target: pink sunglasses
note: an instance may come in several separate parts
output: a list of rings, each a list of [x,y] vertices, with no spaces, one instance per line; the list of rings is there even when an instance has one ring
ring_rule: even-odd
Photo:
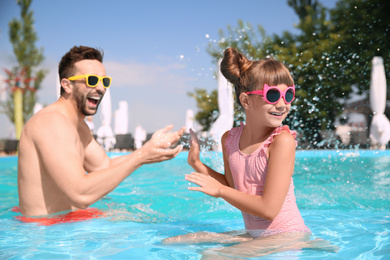
[[[291,86],[290,86],[283,92],[281,92],[279,88],[275,86],[271,86],[271,87],[266,84],[264,84],[264,86],[263,90],[258,90],[247,92],[245,93],[249,95],[249,94],[262,95],[262,99],[266,101],[266,102],[270,104],[274,104],[278,103],[281,98],[283,98],[286,104],[290,104],[295,98],[295,85]]]

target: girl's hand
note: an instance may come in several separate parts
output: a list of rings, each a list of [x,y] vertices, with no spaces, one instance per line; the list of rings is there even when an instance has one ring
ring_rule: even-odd
[[[200,186],[201,187],[190,187],[187,189],[195,191],[200,191],[210,196],[217,197],[217,198],[221,196],[220,192],[221,188],[226,187],[210,176],[200,173],[192,172],[191,174],[187,174],[185,175],[185,179],[191,182]]]
[[[199,141],[196,135],[193,131],[194,130],[190,129],[190,136],[191,134],[190,143],[190,147],[187,160],[189,165],[195,169],[196,170],[197,165],[201,164],[200,157],[200,148]]]

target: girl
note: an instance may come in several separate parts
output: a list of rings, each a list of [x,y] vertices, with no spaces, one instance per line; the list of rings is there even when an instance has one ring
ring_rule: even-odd
[[[305,224],[301,216],[296,203],[292,177],[294,169],[296,141],[296,133],[282,124],[290,110],[295,94],[294,82],[289,70],[282,63],[270,58],[257,61],[251,61],[231,47],[224,51],[224,57],[221,63],[221,71],[225,78],[234,85],[237,101],[244,108],[246,116],[246,124],[226,132],[222,137],[222,143],[225,174],[221,174],[213,170],[201,162],[199,144],[195,134],[191,131],[191,146],[188,157],[188,162],[196,172],[186,175],[186,179],[200,187],[188,187],[194,191],[200,191],[210,196],[222,198],[235,207],[241,210],[247,234],[239,236],[235,235],[201,232],[164,239],[163,243],[210,242],[242,242],[242,243],[216,251],[220,254],[225,254],[241,256],[257,256],[290,249],[307,247],[335,251],[336,247],[331,246],[323,240],[309,240],[310,230]]]

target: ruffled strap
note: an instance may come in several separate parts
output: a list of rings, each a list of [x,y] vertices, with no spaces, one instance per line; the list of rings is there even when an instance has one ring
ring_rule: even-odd
[[[238,133],[243,130],[242,129],[244,126],[242,123],[241,126],[232,128],[229,132],[227,137],[225,141],[225,146],[228,153],[229,155],[235,148],[237,140],[235,139],[239,138]]]
[[[279,127],[278,127],[275,129],[264,143],[264,147],[269,147],[269,146],[272,142],[274,138],[274,137],[280,135],[283,130],[287,131],[288,132],[296,139],[297,135],[296,131],[290,130],[288,126],[287,125],[283,125]],[[296,147],[298,143],[295,139]]]

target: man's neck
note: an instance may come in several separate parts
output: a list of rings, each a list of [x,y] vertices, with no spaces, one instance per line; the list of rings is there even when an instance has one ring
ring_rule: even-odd
[[[60,104],[65,108],[66,109],[64,109],[70,120],[71,118],[72,122],[74,122],[75,125],[79,124],[80,122],[84,122],[86,116],[80,112],[78,108],[77,110],[77,105],[73,103],[70,99],[67,99],[62,96],[59,99]]]

